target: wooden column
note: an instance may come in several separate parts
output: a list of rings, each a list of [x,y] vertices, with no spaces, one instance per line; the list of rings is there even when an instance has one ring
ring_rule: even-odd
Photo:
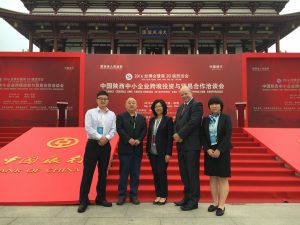
[[[92,52],[92,39],[88,39],[88,46],[87,44],[88,49],[88,53],[91,54]]]
[[[166,41],[166,54],[169,54],[167,55],[171,54],[171,43],[170,36],[169,36]]]
[[[241,40],[242,46],[242,52],[246,52],[246,40]]]
[[[251,40],[252,52],[256,52],[256,40],[255,42],[256,38],[255,35],[256,31],[254,30],[252,30],[251,35]]]
[[[53,33],[54,38],[53,43],[53,52],[57,52],[58,48],[58,30],[54,24]]]
[[[199,27],[197,24],[195,28],[195,32],[194,47],[194,54],[199,54]]]
[[[62,47],[62,52],[66,52],[66,43],[67,39],[63,38],[65,39],[61,39]]]
[[[39,44],[39,46],[40,52],[44,52],[45,50],[45,45],[44,47],[45,44],[44,39],[40,39]]]
[[[32,29],[29,33],[29,46],[28,50],[29,52],[33,52],[33,34]]]
[[[111,47],[110,54],[114,54],[115,50],[115,32],[114,25],[111,25],[111,30],[110,28],[111,32]]]
[[[278,27],[278,30],[276,32],[276,52],[279,53],[280,51],[280,31]]]
[[[228,54],[227,45],[227,30],[224,30],[223,33],[223,54]]]
[[[216,54],[220,54],[220,49],[221,41],[219,40],[215,40],[216,44]]]
[[[115,41],[114,36],[111,36],[111,47],[110,54],[114,54],[115,48]]]
[[[86,53],[87,43],[87,31],[84,27],[82,30],[82,52]]]

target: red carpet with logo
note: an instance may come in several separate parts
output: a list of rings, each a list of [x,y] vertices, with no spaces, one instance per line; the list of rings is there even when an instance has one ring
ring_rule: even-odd
[[[79,187],[82,173],[82,160],[86,139],[84,128],[33,128],[26,132],[30,128],[19,128],[15,130],[11,129],[0,129],[0,137],[7,138],[6,142],[10,141],[21,133],[25,133],[0,149],[0,175],[1,179],[0,192],[0,205],[41,205],[78,204]],[[300,168],[286,168],[284,160],[290,160],[280,152],[276,152],[276,148],[267,144],[278,140],[277,136],[261,140],[261,132],[252,130],[251,135],[242,129],[234,128],[232,140],[234,147],[232,151],[232,177],[230,181],[230,193],[227,201],[232,203],[269,202],[300,202],[300,177],[295,175],[295,170]],[[139,197],[142,202],[152,202],[155,197],[151,169],[149,161],[144,157],[142,163]],[[169,194],[168,201],[171,202],[182,198],[182,187],[178,170],[176,148],[174,147],[173,156],[168,168],[169,182]],[[108,175],[107,198],[114,203],[117,199],[117,191],[119,163],[116,151]],[[208,177],[203,175],[203,153],[201,159],[201,197],[200,202],[210,202],[209,181]],[[297,139],[296,149],[286,147],[285,152],[290,151],[295,160],[300,159],[299,144]],[[91,201],[95,198],[95,192],[96,178],[92,184],[90,196]],[[290,129],[296,130],[296,136],[289,135],[285,143],[291,143],[294,137],[299,137],[299,129]],[[117,138],[112,143],[113,148],[116,148]],[[280,155],[281,161],[276,160],[276,155]],[[6,143],[4,138],[1,143]],[[291,160],[290,165],[294,165]]]

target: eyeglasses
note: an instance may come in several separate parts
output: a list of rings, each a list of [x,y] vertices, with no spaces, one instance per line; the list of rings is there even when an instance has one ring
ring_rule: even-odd
[[[109,99],[107,98],[98,97],[97,99],[101,101],[107,101]]]

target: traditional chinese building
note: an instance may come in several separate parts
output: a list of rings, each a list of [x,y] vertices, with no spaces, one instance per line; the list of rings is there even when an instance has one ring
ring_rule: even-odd
[[[28,10],[28,14],[11,11],[0,8],[0,16],[23,35],[29,39],[29,51],[33,51],[33,44],[37,45],[41,51],[58,51],[67,52],[72,51],[102,54],[209,54],[253,52],[267,52],[271,45],[276,44],[276,52],[280,52],[280,40],[300,25],[300,12],[286,15],[279,15],[280,11],[284,8],[288,0],[226,0],[221,1],[205,0],[194,1],[190,0],[142,0],[138,1],[124,0],[109,1],[95,0],[21,0]]]

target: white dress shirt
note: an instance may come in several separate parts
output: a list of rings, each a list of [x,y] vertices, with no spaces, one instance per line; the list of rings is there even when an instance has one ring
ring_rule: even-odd
[[[85,117],[85,129],[87,133],[87,138],[90,139],[98,140],[103,136],[105,136],[109,141],[113,138],[116,133],[116,117],[115,113],[111,111],[107,108],[103,111],[98,107],[96,108],[90,109],[86,112]],[[103,127],[103,134],[99,134],[97,131],[98,126],[99,127]]]

